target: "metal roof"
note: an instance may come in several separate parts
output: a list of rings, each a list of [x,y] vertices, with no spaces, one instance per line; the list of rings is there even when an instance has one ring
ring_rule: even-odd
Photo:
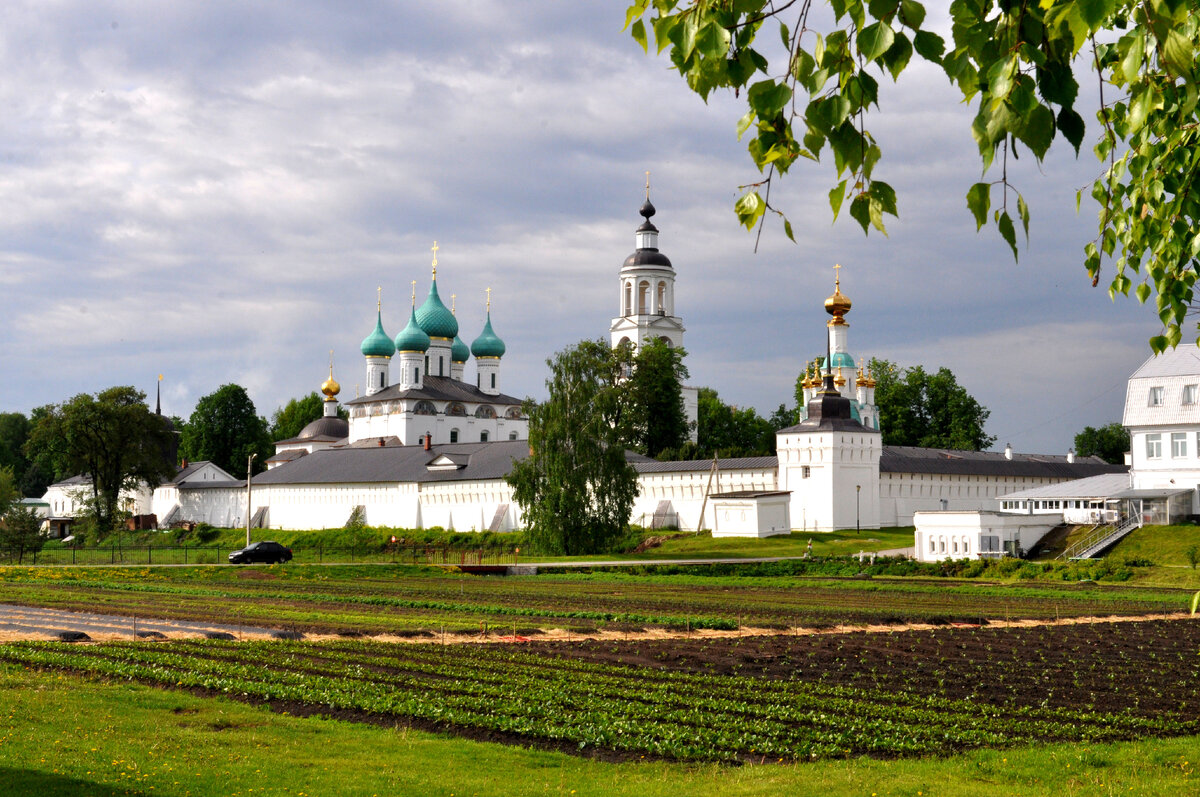
[[[472,384],[451,378],[426,375],[423,379],[423,386],[419,389],[401,390],[397,383],[369,396],[362,396],[345,402],[346,406],[404,399],[424,399],[440,401],[455,401],[497,405],[522,405],[522,400],[505,394],[489,395]]]
[[[1115,498],[1163,498],[1190,493],[1194,490],[1190,489],[1167,488],[1158,488],[1154,489],[1131,489],[1125,490],[1113,496]]]
[[[397,483],[486,480],[502,478],[510,472],[513,463],[528,457],[529,445],[527,441],[496,441],[484,443],[462,443],[432,446],[427,452],[421,445],[323,449],[269,470],[254,477],[252,482],[255,486],[301,484]],[[426,466],[444,456],[462,465],[458,468],[431,470]]]
[[[647,458],[635,461],[631,456],[630,462],[638,473],[653,473],[707,471],[711,469],[713,460],[709,459],[678,461],[659,461]],[[774,469],[778,464],[778,458],[774,456],[761,456],[757,457],[717,459],[718,470],[741,470]]]
[[[1129,489],[1129,473],[1108,473],[1049,485],[1045,485],[998,496],[999,500],[1046,500],[1097,499],[1114,497],[1118,493]]]
[[[1128,466],[1109,464],[1097,457],[1078,458],[1071,464],[1064,455],[1034,455],[1013,453],[1009,460],[1003,452],[973,451],[893,446],[883,446],[880,464],[880,473],[920,473],[954,475],[977,475],[1007,477],[1026,477],[1066,479],[1075,479],[1107,473],[1127,472]]]

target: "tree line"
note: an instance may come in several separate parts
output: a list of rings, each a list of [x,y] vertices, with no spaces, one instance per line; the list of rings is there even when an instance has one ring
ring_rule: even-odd
[[[0,413],[0,547],[8,548],[6,531],[13,527],[24,528],[25,518],[10,514],[26,511],[19,498],[41,498],[51,484],[75,476],[88,477],[83,497],[91,533],[101,537],[122,521],[121,493],[144,484],[156,485],[174,478],[182,461],[211,461],[237,478],[246,478],[248,458],[254,454],[253,473],[261,472],[274,450],[273,442],[296,437],[307,424],[323,416],[323,398],[316,392],[291,400],[275,411],[270,422],[259,415],[245,388],[230,383],[200,398],[188,419],[158,415],[147,406],[145,393],[130,386],[117,386],[94,393],[81,393],[61,403],[37,407],[27,416],[20,412]]]

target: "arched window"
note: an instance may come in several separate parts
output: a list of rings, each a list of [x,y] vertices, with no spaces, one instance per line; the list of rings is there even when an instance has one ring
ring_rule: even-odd
[[[638,297],[638,314],[649,314],[649,294],[650,286],[647,281],[642,281],[639,286]]]
[[[624,298],[622,312],[622,316],[628,316],[632,314],[633,301],[632,296],[633,287],[631,282],[626,282],[624,289]]]
[[[475,411],[475,417],[485,419],[495,419],[497,415],[494,409],[489,405],[482,405]]]
[[[518,435],[516,431],[511,431],[509,434],[509,438],[507,438],[511,441],[514,441],[518,439]]]
[[[437,415],[436,409],[432,403],[428,401],[422,400],[415,405],[413,412],[417,415]]]
[[[662,315],[666,315],[665,293],[666,283],[661,281],[657,284],[656,309],[657,314]]]
[[[456,428],[450,430],[450,443],[457,443],[459,438],[459,430]]]
[[[459,417],[467,417],[467,412],[465,406],[459,402],[453,402],[448,407],[445,415]]]
[[[480,442],[488,442],[489,438],[489,434],[487,430],[482,430],[480,436]]]

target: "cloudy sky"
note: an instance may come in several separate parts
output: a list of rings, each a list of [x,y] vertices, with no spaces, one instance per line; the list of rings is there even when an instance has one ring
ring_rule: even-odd
[[[1146,339],[1159,330],[1152,309],[1090,287],[1080,249],[1095,232],[1095,209],[1087,200],[1077,216],[1073,196],[1099,169],[1087,150],[1078,161],[1061,141],[1040,170],[1027,156],[1012,171],[1035,216],[1018,264],[994,231],[977,234],[962,197],[980,173],[966,109],[933,71],[914,67],[895,85],[883,78],[883,106],[872,127],[886,158],[875,174],[898,189],[901,214],[884,235],[864,236],[848,216],[833,225],[825,197],[834,180],[831,165],[796,167],[771,198],[791,216],[799,244],[769,224],[758,249],[731,212],[738,185],[757,178],[734,129],[741,110],[733,97],[696,98],[663,59],[645,55],[622,29],[622,3],[475,0],[389,3],[66,2],[6,3],[0,18],[0,361],[3,365],[0,411],[22,411],[117,384],[134,384],[151,395],[162,372],[164,412],[187,417],[200,397],[231,381],[245,385],[263,416],[321,384],[331,348],[345,399],[364,378],[359,343],[373,328],[377,286],[382,286],[385,329],[394,336],[407,320],[411,280],[425,296],[433,241],[437,240],[441,295],[456,294],[462,337],[469,344],[482,328],[486,287],[493,287],[493,323],[509,349],[502,366],[503,389],[514,395],[544,396],[545,358],[582,338],[605,336],[618,304],[617,271],[634,244],[645,171],[651,171],[661,246],[677,268],[676,309],[685,322],[691,384],[713,386],[726,401],[767,413],[792,398],[794,379],[806,358],[821,351],[834,262],[841,262],[853,354],[950,369],[991,412],[987,431],[1023,452],[1063,453],[1081,427],[1119,420],[1126,376],[1148,355]]]

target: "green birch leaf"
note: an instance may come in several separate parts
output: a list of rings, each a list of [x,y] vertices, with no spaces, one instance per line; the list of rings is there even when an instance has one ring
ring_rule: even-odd
[[[1151,292],[1151,288],[1147,283],[1143,282],[1136,288],[1136,297],[1140,303],[1145,303],[1149,297]]]
[[[886,236],[887,232],[883,223],[883,205],[875,196],[868,196],[868,212],[871,223],[877,229]]]
[[[752,229],[765,211],[765,203],[757,191],[751,191],[739,198],[734,208],[740,222],[748,229]]]
[[[967,193],[967,206],[977,222],[977,232],[986,223],[988,212],[990,208],[990,187],[988,183],[979,182],[971,186]]]
[[[895,37],[893,44],[883,55],[882,62],[892,76],[894,81],[898,79],[899,74],[905,69],[911,59],[913,48],[909,38],[902,33],[898,33]]]
[[[1014,226],[1011,218],[1006,211],[1001,213],[997,221],[997,228],[1001,235],[1010,247],[1014,256],[1014,260],[1018,260],[1018,253],[1016,245],[1016,239]]]
[[[642,48],[644,52],[648,52],[648,44],[644,22],[639,17],[633,24],[630,31],[632,37]]]
[[[737,124],[737,137],[739,141],[744,134],[751,126],[756,118],[756,114],[752,109],[741,117]]]
[[[1068,108],[1064,108],[1059,111],[1056,125],[1059,130],[1073,147],[1078,156],[1085,131],[1085,124],[1083,119],[1075,110]]]
[[[1164,59],[1172,69],[1175,75],[1184,77],[1192,75],[1194,68],[1193,44],[1176,29],[1171,29],[1167,34],[1162,51]]]
[[[864,194],[858,194],[852,201],[849,211],[851,216],[860,224],[865,234],[869,233],[870,217],[869,198]]]
[[[1120,40],[1120,46],[1127,48],[1125,54],[1120,63],[1120,70],[1126,84],[1133,83],[1138,79],[1143,64],[1145,49],[1145,28],[1138,27]]]
[[[829,195],[829,200],[833,215],[834,220],[836,221],[845,197],[845,193],[847,180],[843,179],[837,186],[830,190]]]
[[[872,198],[879,203],[882,212],[886,213],[893,216],[897,216],[897,203],[895,190],[888,184],[882,181],[872,181],[870,186],[869,193]]]
[[[884,22],[876,22],[861,29],[857,38],[858,49],[864,58],[869,61],[873,61],[878,58],[892,46],[894,39],[894,34],[890,27]]]
[[[900,15],[902,23],[915,30],[919,30],[924,20],[926,12],[924,6],[915,0],[901,0],[900,5]]]
[[[1017,193],[1017,204],[1019,219],[1021,220],[1026,240],[1028,243],[1029,233],[1029,224],[1030,218],[1029,209],[1022,195]]]
[[[785,233],[789,239],[794,243],[796,242],[793,232],[792,226],[789,220],[785,217],[783,221],[784,225],[784,229]]]
[[[945,51],[945,41],[938,35],[926,30],[922,30],[915,33],[913,44],[916,51],[921,57],[930,62],[941,65],[943,55]]]

